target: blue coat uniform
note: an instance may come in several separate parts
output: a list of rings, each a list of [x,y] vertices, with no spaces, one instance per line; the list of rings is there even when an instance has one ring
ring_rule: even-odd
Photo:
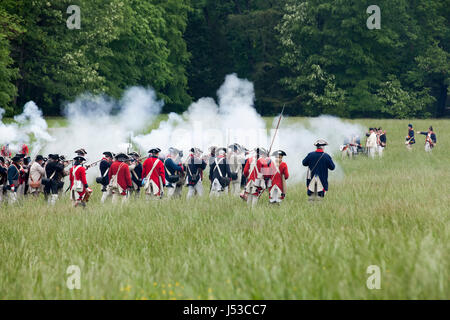
[[[412,129],[408,129],[408,137],[406,138],[407,142],[409,139],[409,144],[415,144],[414,130]]]
[[[169,175],[175,175],[176,172],[180,172],[183,170],[181,166],[177,165],[173,160],[172,158],[167,158],[164,162],[165,169],[166,173],[165,171],[166,181]]]
[[[107,174],[106,171],[110,168],[111,164],[107,160],[103,159],[100,163],[99,165],[100,173],[103,178],[102,180],[102,184],[104,187],[108,186],[109,182],[109,174],[108,176],[109,170]]]
[[[131,170],[130,169],[131,179],[137,186],[137,190],[139,191],[142,184],[142,178],[141,180],[142,175],[143,167],[141,163],[139,163],[133,168],[135,169]],[[134,170],[134,174],[133,172]]]
[[[8,185],[17,187],[20,174],[19,170],[14,164],[10,166],[7,171],[7,175]]]
[[[435,143],[437,142],[436,136],[434,132],[432,132],[430,136],[430,138],[434,144]],[[422,134],[426,136],[428,135],[428,132],[420,132],[420,134]]]
[[[335,165],[331,158],[328,154],[317,150],[308,154],[302,162],[303,166],[308,166],[311,171],[311,177],[318,176],[326,192],[328,189],[328,170],[335,170]],[[306,184],[308,187],[311,179],[307,179]]]
[[[198,161],[199,160],[196,161],[194,157],[191,156],[186,165],[186,169],[188,180],[188,185],[192,186],[196,185],[200,178],[202,178],[202,174],[203,170],[205,170],[207,165],[205,161],[204,160]]]

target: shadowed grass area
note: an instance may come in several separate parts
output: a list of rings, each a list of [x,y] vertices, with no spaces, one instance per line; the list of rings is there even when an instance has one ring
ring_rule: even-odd
[[[371,160],[364,157],[343,160],[336,154],[334,158],[346,175],[338,179],[330,173],[330,189],[322,203],[308,203],[304,184],[288,185],[288,197],[281,206],[269,206],[266,193],[254,211],[239,199],[228,196],[210,200],[207,195],[208,184],[204,182],[205,194],[202,198],[189,201],[182,199],[147,202],[143,199],[132,200],[126,205],[99,204],[100,190],[97,185],[86,210],[72,208],[66,195],[53,209],[42,200],[27,199],[16,206],[1,206],[0,223],[0,298],[9,299],[317,299],[450,299],[449,277],[450,145],[449,138],[450,120],[351,120],[366,126],[381,126],[387,130],[388,146],[382,159]],[[411,121],[417,130],[425,130],[431,123],[436,130],[438,144],[431,155],[423,151],[425,136],[418,136],[413,151],[407,151],[404,145],[406,126]],[[366,286],[368,265],[378,265],[381,269],[381,290],[369,290]],[[69,290],[66,286],[68,265],[78,265],[81,270],[81,290]],[[292,118],[288,121],[305,121]]]

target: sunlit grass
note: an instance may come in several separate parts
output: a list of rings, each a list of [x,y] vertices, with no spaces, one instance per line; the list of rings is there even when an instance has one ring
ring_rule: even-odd
[[[251,210],[239,199],[228,197],[211,200],[206,196],[189,202],[184,199],[149,202],[139,199],[124,206],[99,203],[100,191],[97,185],[86,210],[72,208],[67,195],[53,208],[47,206],[43,199],[25,201],[13,207],[0,206],[0,298],[9,299],[302,299],[450,299],[449,268],[450,144],[449,140],[450,120],[353,120],[366,126],[381,126],[388,131],[388,146],[383,159],[370,160],[364,157],[344,161],[335,156],[346,174],[342,180],[332,179],[329,192],[322,203],[308,204],[304,184],[289,185],[287,200],[279,207],[269,206],[266,193],[255,210]],[[423,151],[424,136],[419,136],[413,150],[409,153],[404,146],[405,126],[412,121],[417,130],[424,130],[432,123],[437,133],[438,145],[430,156]],[[81,269],[81,290],[69,290],[66,286],[68,265],[78,265]],[[366,286],[368,265],[378,265],[381,269],[381,290],[369,290]],[[205,182],[205,192],[210,187]]]

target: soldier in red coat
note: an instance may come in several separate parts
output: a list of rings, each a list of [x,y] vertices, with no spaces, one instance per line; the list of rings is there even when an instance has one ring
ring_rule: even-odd
[[[112,194],[112,202],[116,203],[119,198],[122,198],[122,203],[127,201],[128,197],[128,189],[132,188],[133,184],[132,183],[130,171],[129,166],[126,162],[130,158],[125,154],[121,153],[116,155],[115,160],[111,165],[109,171],[108,175],[109,179],[109,184],[107,190],[108,193]]]
[[[73,159],[74,161],[73,167],[69,170],[70,186],[70,196],[74,207],[80,206],[85,207],[89,197],[93,190],[89,188],[86,177],[86,170],[83,164],[86,161],[84,157],[80,156],[77,156]]]
[[[9,144],[5,144],[7,145],[2,146],[0,153],[1,156],[7,159],[4,160],[7,160],[11,158],[12,156],[12,154],[9,148]]]
[[[23,144],[21,148],[21,154],[24,154],[25,156],[25,157],[29,156],[29,149],[27,145],[25,144]]]
[[[271,186],[270,183],[271,174],[270,167],[270,158],[268,158],[268,152],[263,148],[256,148],[254,151],[254,155],[248,159],[244,168],[244,175],[247,179],[247,183],[244,190],[243,194],[241,194],[241,198],[247,201],[247,203],[253,206],[257,203],[259,196],[263,193],[265,189]]]
[[[269,203],[280,203],[285,198],[286,188],[286,184],[285,180],[289,179],[289,174],[287,164],[282,161],[284,155],[285,157],[286,155],[285,151],[279,150],[272,153],[275,158],[271,163],[270,167],[272,172],[271,181],[271,186],[269,189]]]
[[[164,192],[164,185],[166,184],[165,175],[165,171],[163,162],[157,157],[162,149],[156,148],[149,150],[150,157],[145,160],[143,164],[142,180],[143,179],[142,183],[146,194],[148,198],[158,199],[162,197]]]

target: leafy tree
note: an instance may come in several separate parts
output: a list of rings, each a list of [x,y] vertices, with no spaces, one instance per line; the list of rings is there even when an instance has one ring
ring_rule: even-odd
[[[11,56],[11,51],[10,40],[15,38],[25,30],[21,27],[18,17],[9,15],[4,9],[0,7],[0,82],[0,108],[5,109],[9,116],[13,111],[9,106],[17,94],[17,89],[13,82],[19,77],[18,69],[13,66],[13,60]]]

